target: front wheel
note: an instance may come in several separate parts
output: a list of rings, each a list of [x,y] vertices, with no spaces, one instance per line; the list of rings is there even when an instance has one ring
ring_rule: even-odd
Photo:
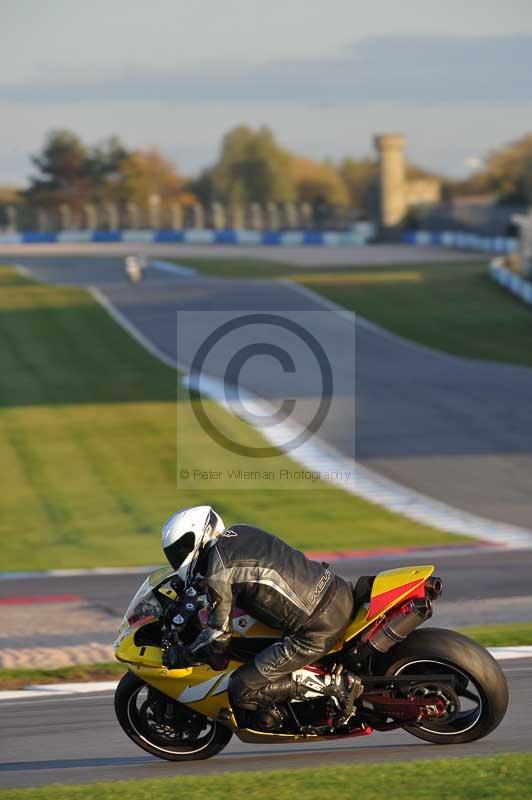
[[[454,631],[433,628],[415,630],[403,643],[397,645],[380,657],[376,665],[378,673],[394,676],[453,674],[455,678],[455,692],[458,699],[458,708],[447,718],[423,721],[415,725],[407,725],[404,729],[418,738],[437,744],[460,744],[475,741],[487,735],[499,725],[505,714],[508,703],[508,690],[505,677],[499,665],[487,651],[476,642]]]
[[[230,730],[170,698],[148,685],[134,674],[127,672],[120,681],[115,692],[115,711],[119,723],[128,737],[144,750],[162,759],[173,761],[184,761],[210,758],[222,750],[228,743],[232,735]]]

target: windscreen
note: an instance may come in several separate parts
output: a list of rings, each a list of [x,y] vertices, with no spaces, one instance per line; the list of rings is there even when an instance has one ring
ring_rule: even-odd
[[[154,584],[151,575],[143,582],[130,603],[125,613],[121,627],[121,631],[131,627],[137,627],[150,621],[155,621],[162,613],[162,607],[153,592],[152,588]],[[156,586],[161,581],[155,581]],[[160,573],[161,569],[156,572]]]

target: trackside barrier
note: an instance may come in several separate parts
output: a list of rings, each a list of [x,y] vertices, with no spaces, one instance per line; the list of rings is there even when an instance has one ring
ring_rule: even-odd
[[[432,232],[428,231],[406,231],[402,237],[404,243],[413,245],[434,246],[488,252],[486,253],[508,254],[518,250],[518,238],[500,236],[496,237],[481,236],[477,234],[455,231]]]
[[[496,258],[491,263],[489,269],[489,274],[494,281],[522,300],[529,305],[532,305],[532,282],[526,280],[516,273],[501,265]]]
[[[29,231],[0,234],[0,245],[23,244],[90,243],[169,243],[288,246],[301,245],[334,247],[339,246],[365,245],[375,236],[374,226],[369,223],[361,223],[352,230],[343,232],[329,231],[275,231],[188,229],[184,230],[127,230],[105,231],[94,230],[50,232],[39,232]]]

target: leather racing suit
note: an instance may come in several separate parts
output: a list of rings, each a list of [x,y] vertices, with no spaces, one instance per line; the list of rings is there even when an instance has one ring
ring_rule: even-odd
[[[231,527],[202,553],[196,567],[196,578],[201,577],[206,585],[211,605],[206,628],[188,648],[194,659],[203,660],[223,653],[231,638],[233,606],[237,606],[264,623],[283,630],[283,639],[274,642],[233,673],[229,687],[231,702],[237,707],[253,710],[296,695],[290,673],[313,662],[330,650],[339,640],[352,615],[354,604],[351,585],[333,573],[328,565],[309,560],[305,555],[271,534],[249,525],[239,524]]]

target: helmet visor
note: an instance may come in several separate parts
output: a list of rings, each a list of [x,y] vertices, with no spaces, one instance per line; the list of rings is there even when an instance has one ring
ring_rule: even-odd
[[[180,568],[187,557],[194,550],[195,544],[195,535],[193,531],[189,531],[182,536],[170,545],[164,548],[164,551],[167,558],[174,570],[178,570]]]

